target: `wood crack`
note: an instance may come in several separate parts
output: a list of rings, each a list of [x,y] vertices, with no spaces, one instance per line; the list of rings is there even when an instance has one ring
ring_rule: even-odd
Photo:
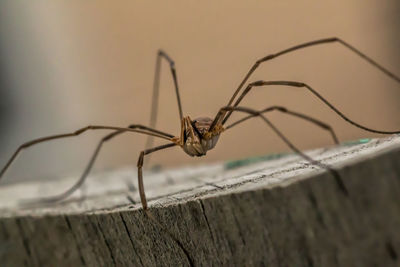
[[[200,204],[201,210],[202,208],[202,213],[206,222],[210,235],[214,245],[215,245],[215,239],[210,226],[208,218],[206,214],[204,204],[202,199],[199,199],[198,201]]]
[[[108,250],[112,261],[115,267],[117,265],[110,245],[106,238],[102,228],[101,229],[101,225],[97,222],[97,227],[96,227],[98,230],[103,239],[106,246]]]
[[[141,265],[144,266],[144,265],[139,253],[137,251],[135,247],[134,242],[131,235],[126,222],[121,212],[119,212],[120,217],[122,221],[128,237],[132,246],[132,248],[134,251],[136,255],[138,255],[139,260]]]
[[[161,233],[164,233],[172,239],[178,246],[182,251],[184,254],[190,266],[194,266],[194,262],[189,253],[183,245],[178,238],[177,238],[167,229],[147,210],[148,211],[144,213],[147,217],[149,219],[160,229],[162,230]]]
[[[326,224],[322,215],[322,213],[318,205],[317,199],[316,199],[314,194],[313,194],[311,190],[310,190],[307,194],[309,200],[312,205],[314,210],[315,210],[317,221],[325,228],[326,228]]]
[[[232,215],[238,230],[239,236],[241,240],[243,247],[247,246],[246,245],[246,244],[242,231],[240,227],[240,224],[234,210],[232,210]]]
[[[18,228],[20,235],[21,236],[24,248],[29,259],[30,258],[32,260],[33,256],[29,247],[29,243],[27,237],[24,232],[23,229],[22,225],[20,220],[22,219],[18,218],[16,220],[16,224]],[[25,260],[24,262],[26,266],[30,266],[29,265]]]
[[[64,216],[66,223],[72,235],[76,245],[77,249],[77,251],[79,255],[81,262],[85,267],[86,265],[86,263],[81,252],[81,249],[75,234],[72,228],[71,223],[68,217],[69,216]]]
[[[388,254],[393,261],[397,261],[398,260],[398,256],[391,242],[389,241],[387,241],[385,245],[386,249],[386,250],[388,253]]]

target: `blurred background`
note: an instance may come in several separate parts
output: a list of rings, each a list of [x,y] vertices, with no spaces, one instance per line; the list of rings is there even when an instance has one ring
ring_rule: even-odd
[[[2,0],[0,6],[0,166],[4,164],[20,144],[33,138],[72,131],[90,124],[125,126],[131,123],[148,124],[149,120],[156,52],[159,47],[168,52],[176,63],[184,115],[213,117],[221,106],[225,105],[253,63],[259,58],[300,43],[332,36],[340,37],[359,49],[396,74],[400,76],[400,2],[396,0],[312,1],[118,1],[24,1]],[[339,44],[329,44],[296,52],[261,66],[249,80],[294,80],[308,83],[352,119],[368,127],[387,130],[400,129],[400,86]],[[42,144],[25,151],[8,172],[3,182],[9,182],[42,177],[54,178],[82,172],[99,140],[107,131],[87,132],[81,136]],[[203,158],[191,158],[177,148],[155,153],[151,160],[151,165],[174,166],[226,160],[286,151],[289,150],[260,119],[253,119],[223,134],[216,148]],[[241,104],[258,109],[278,104],[314,116],[332,125],[341,141],[377,136],[350,126],[303,88],[267,87],[254,90]],[[94,169],[99,170],[126,165],[135,165],[140,151],[144,147],[145,139],[142,135],[126,134],[105,145]],[[310,124],[278,113],[268,115],[271,119],[301,150],[333,144],[329,134]],[[163,61],[159,114],[157,128],[178,135],[180,126],[176,98],[168,65]],[[235,114],[230,121],[241,117]]]

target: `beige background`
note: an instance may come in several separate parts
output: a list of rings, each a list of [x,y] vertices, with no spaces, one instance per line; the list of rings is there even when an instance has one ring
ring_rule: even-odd
[[[247,71],[258,58],[302,42],[333,36],[341,37],[400,76],[399,3],[392,1],[213,1],[41,1],[18,3],[10,0],[1,2],[0,15],[1,45],[4,67],[14,105],[9,117],[11,122],[4,130],[0,162],[2,165],[20,143],[44,135],[68,132],[89,124],[103,124],[123,126],[133,123],[148,124],[156,50],[163,47],[176,62],[184,114],[192,116],[214,116],[220,106],[225,105]],[[294,80],[308,83],[351,118],[360,123],[376,129],[395,130],[400,128],[400,86],[337,43],[300,51],[278,59],[260,67],[250,80]],[[49,143],[29,150],[21,156],[7,176],[6,181],[44,176],[56,177],[66,173],[78,174],[84,167],[97,142],[106,131],[67,140]],[[155,154],[151,163],[166,166],[222,160],[286,151],[287,147],[259,120],[255,119],[225,133],[216,148],[204,158],[190,158],[177,148]],[[242,104],[250,107],[261,108],[273,105],[283,105],[293,110],[312,115],[331,124],[342,141],[375,135],[355,128],[345,122],[304,89],[277,87],[270,87],[252,92]],[[309,124],[280,114],[271,114],[270,118],[302,149],[331,145],[329,134]],[[127,134],[106,145],[95,168],[102,169],[127,164],[136,164],[138,154],[143,147],[145,139],[140,136]],[[177,135],[179,131],[178,111],[168,66],[164,64],[161,86],[160,114],[157,128]]]

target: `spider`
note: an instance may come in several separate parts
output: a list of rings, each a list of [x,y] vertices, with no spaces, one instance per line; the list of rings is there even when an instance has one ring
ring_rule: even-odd
[[[181,147],[186,154],[193,157],[205,156],[207,152],[215,147],[221,134],[233,127],[251,118],[260,117],[292,150],[311,163],[327,170],[333,175],[340,189],[346,194],[348,193],[338,173],[330,166],[314,160],[297,149],[290,141],[264,114],[273,111],[281,112],[308,121],[325,130],[330,132],[334,142],[338,145],[338,140],[332,127],[321,121],[308,115],[293,111],[281,106],[273,106],[260,110],[239,106],[240,102],[253,88],[269,86],[278,86],[301,87],[308,90],[346,121],[354,126],[370,132],[382,134],[393,134],[400,133],[400,131],[384,131],[372,129],[359,124],[346,116],[308,84],[295,81],[267,81],[261,80],[249,83],[244,87],[253,72],[262,64],[273,59],[298,50],[323,44],[338,43],[351,51],[395,81],[400,83],[400,78],[351,45],[339,38],[333,37],[303,43],[261,58],[254,63],[243,79],[226,105],[221,108],[214,118],[204,117],[192,119],[188,116],[183,116],[182,106],[180,98],[177,76],[174,62],[170,56],[161,49],[157,53],[153,92],[152,108],[149,126],[134,124],[124,127],[92,125],[79,129],[73,132],[39,138],[22,144],[11,157],[0,172],[0,180],[4,175],[6,171],[22,150],[36,144],[56,139],[77,136],[89,130],[114,130],[102,138],[98,144],[88,164],[78,181],[67,190],[60,195],[39,200],[45,202],[55,202],[65,199],[81,186],[90,172],[103,144],[120,134],[130,132],[143,134],[148,136],[145,149],[140,152],[137,164],[138,172],[138,185],[141,202],[144,212],[148,209],[143,180],[142,170],[145,156],[154,152],[177,146]],[[169,64],[175,88],[181,124],[180,135],[176,136],[154,128],[156,122],[159,90],[159,83],[162,59],[166,60]],[[233,112],[247,113],[245,117],[228,125],[225,125]],[[156,147],[152,147],[154,137],[165,139],[168,143]]]

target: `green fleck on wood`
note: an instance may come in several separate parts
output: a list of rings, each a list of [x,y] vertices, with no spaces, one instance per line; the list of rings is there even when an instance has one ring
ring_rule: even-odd
[[[349,141],[342,143],[346,146],[350,146],[355,145],[368,143],[371,139],[369,138],[364,138],[360,139],[351,141]]]
[[[229,161],[225,163],[225,169],[227,170],[236,168],[252,164],[265,161],[282,158],[283,157],[289,154],[290,153],[279,153],[275,154],[270,154],[261,156],[251,157],[244,159]]]

